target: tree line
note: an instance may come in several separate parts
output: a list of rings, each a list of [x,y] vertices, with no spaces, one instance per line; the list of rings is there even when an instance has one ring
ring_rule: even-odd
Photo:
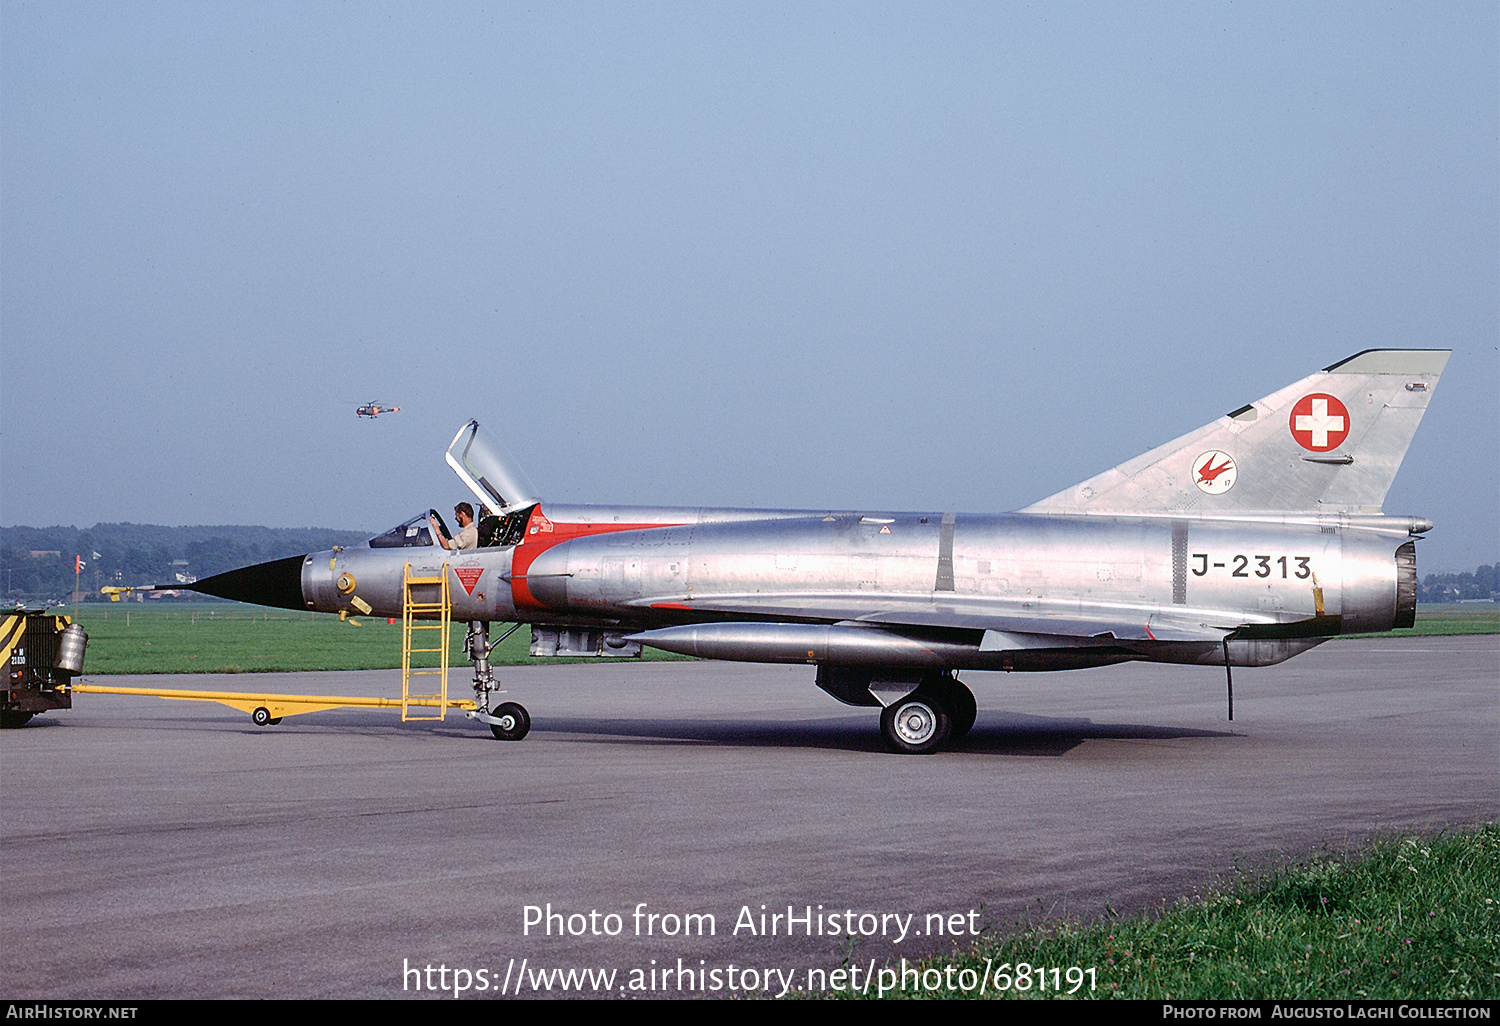
[[[4,585],[6,602],[38,603],[61,600],[73,592],[76,580],[83,601],[109,601],[99,590],[104,587],[175,583],[178,574],[198,579],[251,564],[361,542],[369,536],[367,532],[314,528],[273,528],[237,525],[178,527],[125,523],[102,523],[86,530],[71,526],[36,527],[0,527],[0,585]],[[83,569],[75,576],[75,568],[81,559]]]
[[[1500,598],[1500,564],[1492,565],[1482,565],[1472,572],[1466,571],[1457,573],[1429,574],[1419,587],[1418,602],[1441,603]]]

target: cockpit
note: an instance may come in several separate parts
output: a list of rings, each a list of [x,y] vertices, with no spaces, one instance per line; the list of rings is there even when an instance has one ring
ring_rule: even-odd
[[[478,500],[475,520],[480,548],[516,545],[523,537],[527,521],[539,501],[532,483],[505,448],[472,419],[456,435],[445,456],[446,461]],[[438,545],[437,532],[447,539],[453,537],[442,517],[434,508],[368,540],[368,545],[373,548],[429,547]]]
[[[442,517],[436,510],[429,510],[367,541],[370,548],[432,547],[438,544],[434,531],[451,540],[453,536]],[[479,548],[512,546],[522,539],[532,506],[500,516],[495,515],[487,508],[480,508],[476,522]]]
[[[368,545],[373,548],[423,547],[436,545],[436,541],[433,536],[434,518],[442,531],[447,529],[436,510],[430,510],[368,540]]]

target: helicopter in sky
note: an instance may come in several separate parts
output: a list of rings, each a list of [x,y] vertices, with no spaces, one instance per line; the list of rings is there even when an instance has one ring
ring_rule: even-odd
[[[400,408],[375,401],[371,401],[355,409],[357,416],[373,419],[382,414],[400,412]]]

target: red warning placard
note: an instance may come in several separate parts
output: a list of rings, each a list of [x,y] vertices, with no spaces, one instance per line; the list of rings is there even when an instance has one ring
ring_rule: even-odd
[[[467,593],[472,596],[477,583],[484,571],[482,567],[458,567],[453,570]]]

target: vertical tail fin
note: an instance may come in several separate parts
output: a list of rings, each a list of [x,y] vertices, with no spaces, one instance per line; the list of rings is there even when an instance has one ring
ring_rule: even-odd
[[[1177,439],[1021,510],[1025,513],[1194,514],[1269,512],[1378,514],[1451,351],[1374,349],[1363,351]]]

